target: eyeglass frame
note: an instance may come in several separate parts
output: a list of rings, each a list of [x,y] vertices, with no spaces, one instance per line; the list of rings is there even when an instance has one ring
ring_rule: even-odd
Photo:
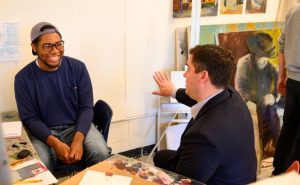
[[[64,40],[61,40],[53,44],[49,43],[46,43],[42,45],[43,50],[48,51],[48,52],[54,49],[52,48],[54,47],[58,50],[62,50],[64,47]],[[62,44],[60,47],[59,44]],[[45,48],[48,47],[50,48]]]

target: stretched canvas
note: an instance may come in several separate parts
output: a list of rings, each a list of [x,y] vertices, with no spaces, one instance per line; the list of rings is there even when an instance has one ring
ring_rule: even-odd
[[[207,16],[217,16],[218,12],[218,0],[201,0],[201,15],[202,17]]]
[[[279,45],[277,41],[281,31],[278,29],[274,29],[272,30],[248,31],[241,32],[223,33],[218,33],[216,39],[219,45],[221,45],[231,50],[234,56],[234,60],[236,64],[236,72],[233,77],[232,84],[238,91],[246,103],[253,105],[255,109],[254,113],[258,123],[261,146],[262,154],[262,158],[273,156],[280,131],[282,123],[282,119],[284,104],[284,99],[279,93],[278,95],[276,87],[278,76],[277,57]]]
[[[246,5],[246,13],[266,13],[267,1],[268,0],[247,0]]]
[[[173,0],[173,17],[176,18],[191,17],[192,4],[192,0]]]
[[[220,3],[220,13],[223,14],[242,14],[243,2],[245,1],[241,0],[221,0]]]
[[[173,17],[176,18],[191,17],[192,4],[192,0],[173,0]],[[201,0],[201,15],[202,17],[207,16],[216,16],[218,12],[218,0]]]
[[[188,57],[188,48],[189,50],[188,43],[189,45],[188,38],[188,30],[185,26],[184,28],[177,28],[175,31],[175,47],[176,45],[175,51],[176,55],[176,70],[179,71],[183,71],[185,67],[186,62]]]

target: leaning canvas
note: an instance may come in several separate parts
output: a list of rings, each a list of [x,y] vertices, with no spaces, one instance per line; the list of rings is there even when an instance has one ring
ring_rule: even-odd
[[[257,120],[261,145],[262,154],[262,158],[273,156],[279,135],[282,122],[282,118],[284,106],[284,98],[278,93],[276,88],[278,76],[277,58],[278,48],[277,38],[280,36],[280,29],[273,29],[271,30],[249,31],[242,32],[222,33],[217,34],[216,39],[219,45],[221,45],[232,50],[234,57],[235,55],[236,71],[232,80],[232,84],[238,91],[244,100],[249,105],[256,110],[253,112]]]

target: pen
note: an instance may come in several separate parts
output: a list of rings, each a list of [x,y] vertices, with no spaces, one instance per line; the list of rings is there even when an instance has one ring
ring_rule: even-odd
[[[11,163],[10,166],[12,167],[20,163],[21,163],[27,159],[29,157],[26,157],[22,159],[19,159]]]
[[[32,183],[42,182],[42,179],[31,179],[27,180],[23,180],[15,182],[14,184],[19,184]]]
[[[23,160],[24,159],[21,159],[17,160],[11,163],[10,166],[14,166],[22,162]]]

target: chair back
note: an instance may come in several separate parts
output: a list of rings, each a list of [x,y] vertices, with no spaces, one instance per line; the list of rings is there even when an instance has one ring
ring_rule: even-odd
[[[94,114],[93,121],[96,127],[102,134],[106,142],[107,142],[109,129],[113,113],[112,109],[111,108],[106,102],[102,100],[99,100],[95,103],[94,108]]]

